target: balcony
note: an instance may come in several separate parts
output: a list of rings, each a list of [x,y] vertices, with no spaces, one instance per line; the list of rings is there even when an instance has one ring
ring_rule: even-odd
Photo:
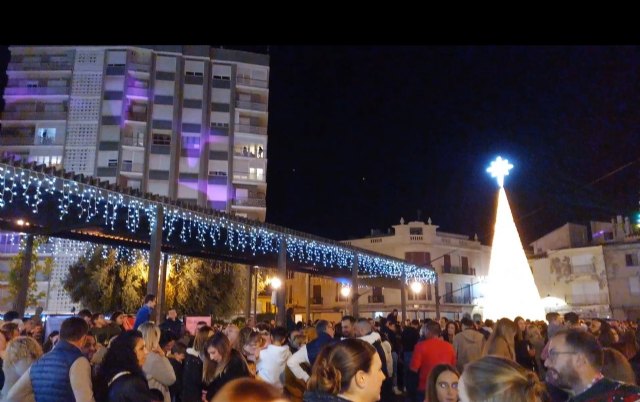
[[[2,120],[67,120],[67,111],[44,112],[46,111],[5,111],[2,115]]]
[[[147,113],[145,112],[136,112],[128,111],[125,116],[125,119],[129,121],[134,121],[147,123]]]
[[[443,273],[452,274],[466,275],[470,275],[475,276],[476,272],[475,268],[466,268],[455,266],[443,266]]]
[[[263,174],[260,175],[243,172],[234,172],[233,175],[233,180],[244,180],[248,181],[265,182],[265,175]]]
[[[241,132],[254,134],[263,135],[267,135],[267,129],[266,127],[262,127],[250,125],[242,124],[236,124],[235,127],[235,131],[237,132]]]
[[[254,79],[238,76],[236,77],[237,83],[237,84],[241,85],[254,87],[261,88],[268,88],[268,81],[262,80]]]
[[[5,90],[5,95],[69,95],[69,87],[6,87]]]
[[[605,292],[600,294],[588,294],[566,295],[565,298],[566,302],[571,305],[591,305],[608,304],[609,300],[608,296]]]
[[[72,64],[69,60],[65,62],[12,62],[8,63],[7,71],[33,71],[64,70],[72,70]]]
[[[384,295],[372,295],[368,296],[368,303],[384,303],[385,301]]]
[[[121,172],[142,173],[144,168],[144,164],[142,163],[134,163],[130,161],[122,161]]]
[[[457,304],[470,305],[472,301],[473,300],[469,297],[448,295],[444,295],[444,303],[453,304]]]
[[[129,135],[129,136],[125,135],[122,139],[122,145],[129,146],[140,147],[144,147],[144,137],[143,135],[133,136]]]
[[[132,62],[128,64],[128,69],[131,71],[146,72],[150,72],[151,70],[151,66],[146,64],[140,63]]]
[[[266,112],[267,110],[267,103],[257,102],[245,101],[241,100],[237,100],[236,103],[236,107],[238,108],[256,111],[262,112]]]
[[[127,89],[126,94],[130,96],[147,97],[148,97],[148,88],[131,86],[128,86]]]
[[[311,300],[311,304],[320,305],[324,304],[323,303],[323,297],[312,297]]]
[[[262,198],[247,198],[243,199],[233,199],[233,205],[237,206],[254,207],[266,208],[266,199]]]
[[[34,145],[35,140],[33,135],[6,135],[3,133],[0,137],[0,145]]]

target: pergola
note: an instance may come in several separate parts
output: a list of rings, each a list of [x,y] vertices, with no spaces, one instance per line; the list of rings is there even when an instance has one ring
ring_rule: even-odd
[[[97,179],[50,167],[5,159],[0,164],[0,230],[28,233],[25,256],[21,273],[22,287],[17,302],[18,312],[23,313],[25,308],[33,235],[43,235],[150,250],[148,292],[158,294],[163,299],[168,253],[246,264],[250,275],[254,266],[277,266],[279,276],[284,279],[288,270],[332,277],[351,277],[353,290],[358,289],[358,280],[363,278],[401,289],[403,316],[406,316],[406,284],[413,281],[435,282],[435,272],[429,268],[406,263],[405,261],[275,225],[251,220],[149,194],[143,194],[129,188],[122,188]],[[284,322],[285,287],[277,291],[278,323]],[[354,315],[358,314],[358,295],[352,298]],[[250,312],[251,294],[248,290],[246,314]],[[310,303],[307,299],[307,316]],[[166,257],[161,262],[161,252]]]

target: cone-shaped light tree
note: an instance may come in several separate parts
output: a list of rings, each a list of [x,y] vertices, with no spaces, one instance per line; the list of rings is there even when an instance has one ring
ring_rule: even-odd
[[[545,311],[521,242],[512,214],[504,187],[504,178],[513,166],[506,160],[498,157],[487,170],[491,175],[497,179],[499,185],[498,202],[490,262],[483,313],[485,319],[497,320],[504,317],[514,320],[515,316],[521,316],[526,319],[545,320]]]

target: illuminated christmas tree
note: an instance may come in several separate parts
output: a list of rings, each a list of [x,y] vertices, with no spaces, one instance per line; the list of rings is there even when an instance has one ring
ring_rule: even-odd
[[[504,317],[512,320],[517,316],[521,316],[526,319],[545,320],[545,311],[521,242],[512,214],[504,187],[504,178],[513,166],[506,160],[498,157],[487,170],[493,177],[497,178],[499,186],[498,203],[489,270],[483,313],[485,319],[497,320]]]

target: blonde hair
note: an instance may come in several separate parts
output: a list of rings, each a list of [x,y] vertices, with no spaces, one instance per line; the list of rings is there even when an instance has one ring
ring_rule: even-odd
[[[159,327],[155,324],[151,322],[147,322],[141,325],[140,325],[138,329],[142,334],[143,339],[145,343],[145,347],[147,351],[151,351],[159,347],[159,343],[161,331]]]
[[[475,402],[541,402],[545,393],[545,388],[534,372],[525,369],[513,361],[498,356],[487,356],[466,365],[461,377],[464,389],[469,399]]]
[[[15,365],[15,363],[21,360],[29,360],[32,362],[36,360],[42,356],[43,352],[42,348],[36,340],[30,337],[24,336],[20,336],[13,339],[8,343],[3,361],[3,367],[9,367]]]
[[[281,400],[283,401],[281,394],[275,387],[268,383],[254,379],[248,378],[239,378],[231,381],[224,385],[216,394],[211,402],[244,402],[248,401],[255,402],[275,402]]]

